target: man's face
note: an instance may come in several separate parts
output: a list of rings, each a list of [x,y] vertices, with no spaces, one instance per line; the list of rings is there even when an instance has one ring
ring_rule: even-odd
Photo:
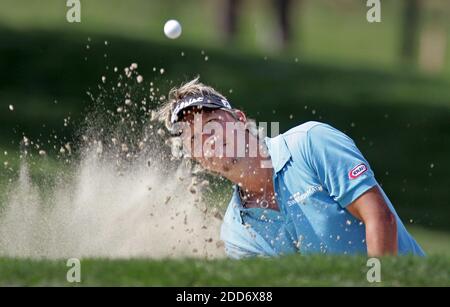
[[[182,131],[183,148],[186,154],[190,156],[208,170],[214,172],[224,175],[228,172],[245,156],[246,140],[246,136],[244,120],[239,120],[232,114],[221,109],[217,109],[213,110],[209,109],[200,110],[196,109],[191,109],[183,116]]]

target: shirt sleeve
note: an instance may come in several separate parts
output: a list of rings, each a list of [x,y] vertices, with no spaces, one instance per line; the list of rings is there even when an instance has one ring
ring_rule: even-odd
[[[310,164],[322,184],[327,190],[332,198],[342,207],[344,208],[350,204],[369,189],[377,185],[373,172],[368,163],[351,138],[331,126],[324,124],[320,124],[312,128],[308,131],[307,142],[310,160]]]

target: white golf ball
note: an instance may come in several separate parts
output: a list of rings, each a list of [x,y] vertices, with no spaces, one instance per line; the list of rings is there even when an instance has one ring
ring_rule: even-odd
[[[171,39],[175,39],[179,37],[181,35],[182,29],[181,25],[180,24],[177,20],[173,20],[173,19],[167,21],[164,26],[164,32],[167,37]]]

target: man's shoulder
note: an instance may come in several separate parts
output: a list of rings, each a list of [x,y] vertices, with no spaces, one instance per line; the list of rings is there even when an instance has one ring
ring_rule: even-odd
[[[280,166],[284,165],[288,158],[293,157],[295,161],[303,160],[307,160],[311,153],[311,142],[323,142],[322,138],[327,135],[333,134],[335,129],[329,125],[321,122],[313,121],[308,121],[293,128],[273,138],[266,138],[265,141],[272,159],[272,164],[277,170]]]
[[[330,127],[328,124],[316,121],[308,121],[292,128],[282,134],[285,138],[293,137],[297,137],[299,135],[305,135],[316,127]]]
[[[288,156],[302,154],[304,158],[307,154],[308,133],[316,127],[325,126],[329,125],[320,122],[314,121],[309,121],[294,127],[283,133],[275,137],[271,138],[266,138],[265,140],[272,158],[272,162],[274,165],[283,164]]]
[[[289,146],[289,143],[293,143],[297,144],[306,141],[308,137],[313,131],[317,131],[322,129],[320,128],[332,128],[331,126],[325,123],[320,122],[316,121],[309,121],[304,123],[290,129],[282,134],[281,135]]]

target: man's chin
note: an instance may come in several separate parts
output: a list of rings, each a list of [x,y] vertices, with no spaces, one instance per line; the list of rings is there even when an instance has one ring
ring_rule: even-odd
[[[229,172],[233,170],[239,163],[241,159],[237,158],[227,158],[227,160],[226,161],[222,161],[224,162],[222,166],[222,170],[225,172]]]

